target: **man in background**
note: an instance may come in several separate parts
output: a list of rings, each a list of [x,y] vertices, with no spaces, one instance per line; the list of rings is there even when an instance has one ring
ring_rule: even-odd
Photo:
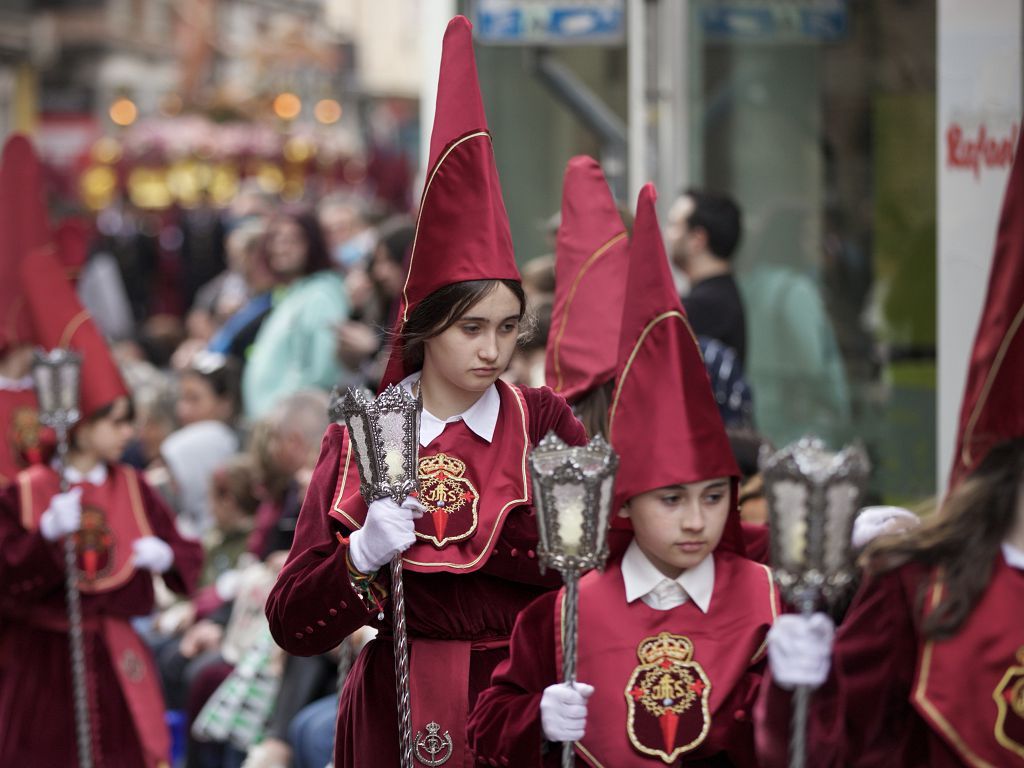
[[[690,291],[682,300],[695,335],[714,339],[735,350],[741,362],[746,359],[746,328],[743,302],[733,274],[732,260],[741,236],[741,212],[732,199],[689,188],[674,202],[669,211],[667,233],[668,246],[671,260],[689,279]]]

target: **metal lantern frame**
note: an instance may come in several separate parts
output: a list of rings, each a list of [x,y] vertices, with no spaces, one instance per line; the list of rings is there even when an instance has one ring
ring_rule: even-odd
[[[400,503],[418,491],[418,462],[420,417],[423,401],[399,385],[391,384],[374,399],[362,390],[349,388],[343,396],[334,398],[329,410],[329,417],[334,421],[344,421],[360,472],[360,492],[367,505],[378,499],[389,497]],[[405,606],[402,555],[398,553],[390,563],[396,687],[398,714],[400,757],[402,768],[414,768],[414,744],[412,730],[408,637]]]
[[[861,495],[870,473],[870,464],[864,449],[855,444],[835,453],[829,452],[821,439],[805,437],[773,454],[763,447],[760,460],[765,496],[769,504],[770,545],[773,575],[785,599],[807,617],[823,602],[831,607],[836,605],[855,584],[856,568],[851,538]],[[811,688],[798,685],[794,691],[789,744],[790,768],[803,768],[806,764],[806,734]]]
[[[608,443],[599,435],[583,446],[570,446],[552,432],[543,438],[530,454],[529,464],[534,490],[534,502],[539,536],[538,561],[543,573],[549,566],[564,574],[572,572],[580,573],[594,568],[603,569],[608,556],[607,533],[609,523],[612,485],[618,465],[618,458]],[[579,488],[582,508],[582,529],[579,552],[568,552],[562,535],[561,505],[557,497],[557,489],[566,487]],[[544,466],[550,462],[554,467]]]
[[[55,430],[57,441],[57,459],[61,493],[67,492],[69,485],[64,472],[71,428],[81,419],[80,402],[80,387],[82,356],[77,352],[64,348],[58,348],[48,351],[38,347],[34,352],[32,376],[38,404],[39,422]],[[65,588],[69,625],[69,646],[71,662],[78,761],[81,768],[90,768],[94,765],[81,605],[76,537],[68,534],[63,541],[65,568]]]
[[[344,421],[349,431],[350,440],[360,471],[360,493],[367,503],[390,496],[400,503],[418,490],[418,460],[420,415],[422,408],[421,400],[399,385],[392,384],[374,399],[362,390],[351,388],[331,406],[330,417],[336,421]],[[389,451],[386,432],[389,426],[401,429],[401,444],[398,456]],[[399,424],[386,424],[392,420],[397,420]],[[400,467],[395,466],[395,459],[400,460]]]
[[[595,568],[603,570],[608,556],[607,534],[611,516],[612,490],[619,459],[609,444],[598,434],[585,446],[569,446],[552,432],[543,438],[530,455],[529,464],[534,490],[534,501],[539,537],[538,560],[542,573],[550,566],[562,572],[565,589],[563,608],[563,681],[571,684],[576,681],[578,638],[578,582],[582,572]],[[580,541],[574,552],[569,550],[563,536],[565,507],[567,499],[559,494],[560,489],[568,489],[572,494],[571,502],[580,516]],[[575,764],[574,746],[570,741],[563,744],[562,768],[572,768]]]
[[[833,605],[845,596],[855,580],[856,569],[851,537],[860,498],[870,472],[870,464],[864,450],[858,445],[847,446],[837,453],[829,452],[821,439],[805,437],[771,455],[763,455],[761,464],[765,495],[768,502],[771,532],[770,549],[774,576],[784,597],[796,606],[807,600]]]

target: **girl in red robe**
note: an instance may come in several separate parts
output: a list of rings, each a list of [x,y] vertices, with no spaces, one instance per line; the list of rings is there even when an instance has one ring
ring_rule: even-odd
[[[648,185],[641,193],[631,247],[626,307],[618,351],[619,371],[609,416],[609,433],[620,459],[613,504],[621,508],[619,525],[631,523],[633,538],[621,559],[614,560],[603,573],[593,572],[581,579],[576,687],[558,684],[562,661],[562,591],[542,596],[520,615],[513,634],[510,659],[497,668],[490,688],[480,695],[470,721],[470,742],[482,765],[560,766],[561,741],[573,741],[578,765],[622,768],[673,765],[756,766],[750,712],[757,695],[764,665],[764,639],[778,607],[777,596],[768,569],[744,558],[734,487],[738,472],[694,337],[674,290],[654,210],[654,189]]]
[[[428,172],[391,357],[382,385],[397,383],[422,396],[418,501],[399,506],[389,498],[365,506],[346,429],[330,426],[302,508],[290,556],[267,602],[267,613],[275,639],[286,651],[303,656],[327,652],[359,627],[370,624],[381,631],[377,639],[366,646],[349,674],[341,697],[335,751],[336,768],[399,765],[399,746],[387,563],[398,552],[404,552],[405,594],[410,648],[412,727],[419,758],[463,766],[467,760],[465,725],[468,711],[497,663],[504,659],[515,615],[538,595],[555,586],[552,573],[542,579],[535,561],[537,536],[525,459],[530,448],[552,429],[568,442],[580,445],[586,436],[563,399],[549,390],[513,387],[499,380],[515,347],[525,306],[477,82],[469,21],[459,16],[449,24],[444,41]]]
[[[0,683],[0,765],[53,767],[78,765],[65,593],[64,538],[72,535],[77,543],[86,672],[86,696],[90,712],[92,761],[97,768],[154,768],[168,763],[169,746],[158,676],[147,649],[131,627],[130,618],[150,613],[154,599],[152,574],[159,572],[170,589],[186,594],[195,583],[202,559],[199,544],[179,537],[170,511],[134,469],[117,463],[132,432],[132,410],[123,382],[88,314],[81,309],[56,260],[43,251],[25,262],[21,281],[38,342],[50,348],[62,343],[82,353],[81,422],[74,428],[64,474],[72,488],[61,494],[59,476],[53,468],[41,464],[22,471],[0,497]]]
[[[936,514],[906,536],[877,540],[866,554],[867,576],[835,636],[827,617],[782,616],[769,638],[772,684],[764,687],[759,713],[758,740],[765,766],[786,765],[789,692],[794,685],[820,686],[811,700],[807,750],[809,766],[903,766],[927,768],[1024,766],[1024,396],[1024,333],[1019,332],[1024,308],[1024,156],[1018,149],[1004,202],[987,296],[970,363],[949,494]]]

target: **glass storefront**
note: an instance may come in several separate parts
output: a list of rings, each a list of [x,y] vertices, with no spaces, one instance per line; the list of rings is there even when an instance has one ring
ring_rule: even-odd
[[[748,323],[748,366],[759,429],[779,446],[806,433],[817,433],[836,445],[858,437],[867,445],[875,466],[874,493],[889,503],[912,503],[935,493],[936,326],[935,213],[935,5],[925,0],[868,3],[748,0],[743,2],[690,2],[688,53],[689,168],[692,185],[733,194],[744,212],[744,237],[737,260]]]

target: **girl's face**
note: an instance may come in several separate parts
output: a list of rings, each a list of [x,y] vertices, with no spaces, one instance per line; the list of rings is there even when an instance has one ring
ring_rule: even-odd
[[[521,318],[521,308],[519,300],[507,286],[500,284],[470,308],[448,329],[424,342],[424,373],[462,392],[482,393],[506,370],[516,346]]]
[[[278,275],[289,277],[295,277],[301,274],[306,265],[308,245],[304,231],[298,223],[291,219],[280,219],[273,227],[268,235],[267,250],[271,269]]]
[[[99,462],[114,463],[119,461],[134,433],[128,398],[122,397],[116,400],[110,412],[104,417],[83,423],[77,428],[75,442],[80,451],[92,454]]]
[[[730,478],[722,477],[699,482],[670,486],[649,491],[632,498],[620,514],[631,519],[635,539],[642,552],[668,578],[675,579],[684,571],[696,566],[713,551],[721,539],[728,516],[730,505]]]
[[[231,419],[231,404],[227,399],[218,396],[211,385],[202,375],[187,373],[180,378],[178,398],[176,406],[176,414],[182,426],[206,420],[227,421]]]

